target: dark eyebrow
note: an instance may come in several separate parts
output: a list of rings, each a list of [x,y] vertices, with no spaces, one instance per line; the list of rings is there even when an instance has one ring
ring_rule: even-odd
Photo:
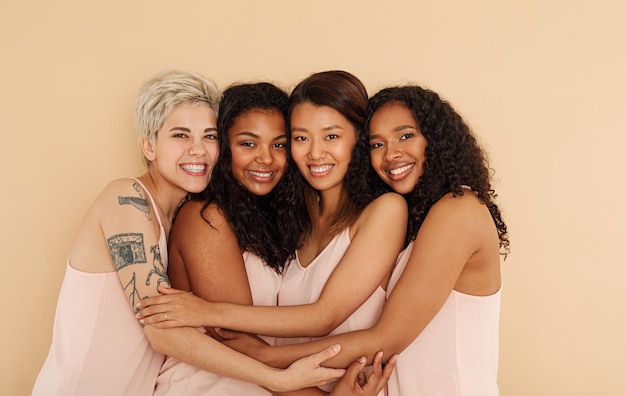
[[[322,128],[322,131],[326,132],[337,129],[344,130],[344,128],[338,125],[335,124]],[[299,127],[292,127],[291,131],[294,132],[307,132],[309,131],[305,128]]]
[[[258,138],[260,137],[256,134],[252,132],[248,131],[244,131],[237,133],[236,136],[248,136],[252,138]]]
[[[341,126],[337,125],[331,125],[326,127],[325,128],[324,126],[323,131],[328,131],[336,129],[340,129],[343,130],[343,128]]]
[[[407,129],[416,130],[416,128],[415,126],[407,125],[400,125],[395,127],[391,130],[394,132],[401,132],[407,130]],[[377,134],[371,134],[369,138],[371,140],[377,138],[379,138],[379,135]]]
[[[287,135],[285,134],[281,135],[280,135],[274,138],[273,140],[277,140],[286,139],[287,137]]]
[[[253,138],[259,138],[261,137],[253,132],[247,131],[243,131],[241,132],[236,134],[236,136],[247,136]],[[277,140],[286,139],[287,137],[287,135],[286,134],[282,134],[272,139],[273,140]]]

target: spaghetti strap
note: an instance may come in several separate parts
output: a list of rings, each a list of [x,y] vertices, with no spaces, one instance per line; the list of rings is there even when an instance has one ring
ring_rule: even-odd
[[[155,202],[149,191],[141,181],[136,178],[131,177],[130,179],[131,179],[138,183],[143,189],[146,193],[150,201],[155,213],[156,218],[161,229],[163,228],[162,222],[160,218],[159,212]]]

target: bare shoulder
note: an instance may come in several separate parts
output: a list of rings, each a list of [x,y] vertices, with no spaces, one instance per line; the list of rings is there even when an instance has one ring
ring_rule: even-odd
[[[393,192],[389,192],[378,197],[374,200],[365,208],[352,228],[355,233],[363,226],[371,225],[381,231],[390,228],[405,229],[408,216],[408,209],[405,199],[399,194]]]
[[[389,214],[407,212],[407,204],[405,199],[399,194],[392,192],[388,192],[378,197],[374,200],[364,209],[364,213],[369,212],[380,212]]]
[[[103,207],[107,211],[116,208],[125,207],[126,205],[131,206],[145,213],[150,213],[151,206],[145,189],[136,181],[130,178],[121,178],[114,180],[107,184],[96,199],[94,206],[99,207]]]
[[[462,195],[454,195],[451,193],[445,195],[434,204],[428,213],[423,226],[428,226],[431,222],[442,223],[446,223],[469,230],[474,230],[480,233],[490,229],[489,224],[493,225],[493,221],[487,206],[473,193],[467,192]]]
[[[479,199],[476,194],[470,192],[466,192],[462,195],[455,195],[451,193],[446,194],[435,203],[431,209],[431,211],[445,211],[460,212],[456,214],[464,213],[469,215],[483,212],[488,208]]]
[[[213,244],[226,238],[232,237],[232,229],[228,220],[218,206],[214,203],[206,204],[206,201],[188,201],[180,209],[174,221],[170,238],[170,244],[184,249],[186,247],[197,249],[198,240],[202,240],[204,245]]]

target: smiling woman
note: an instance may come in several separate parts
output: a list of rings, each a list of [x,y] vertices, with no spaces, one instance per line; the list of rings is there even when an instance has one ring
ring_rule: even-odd
[[[249,111],[238,117],[228,133],[231,142],[232,162],[232,170],[235,177],[248,191],[260,196],[269,194],[280,180],[285,170],[287,162],[287,143],[286,126],[284,114],[275,109],[266,110],[257,109]]]

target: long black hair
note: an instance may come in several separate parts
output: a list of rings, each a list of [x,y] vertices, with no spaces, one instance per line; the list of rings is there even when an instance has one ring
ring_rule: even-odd
[[[287,149],[288,164],[282,178],[273,190],[265,196],[257,196],[242,186],[232,173],[232,156],[228,131],[239,117],[251,111],[277,111],[286,118],[288,103],[288,94],[271,83],[262,82],[231,85],[225,90],[219,107],[218,126],[219,156],[207,189],[191,198],[205,201],[202,212],[212,203],[216,203],[231,225],[242,249],[254,253],[277,272],[281,273],[287,261],[294,257],[299,237],[303,231],[305,225],[296,214],[306,210],[301,188],[297,187],[299,173]]]

